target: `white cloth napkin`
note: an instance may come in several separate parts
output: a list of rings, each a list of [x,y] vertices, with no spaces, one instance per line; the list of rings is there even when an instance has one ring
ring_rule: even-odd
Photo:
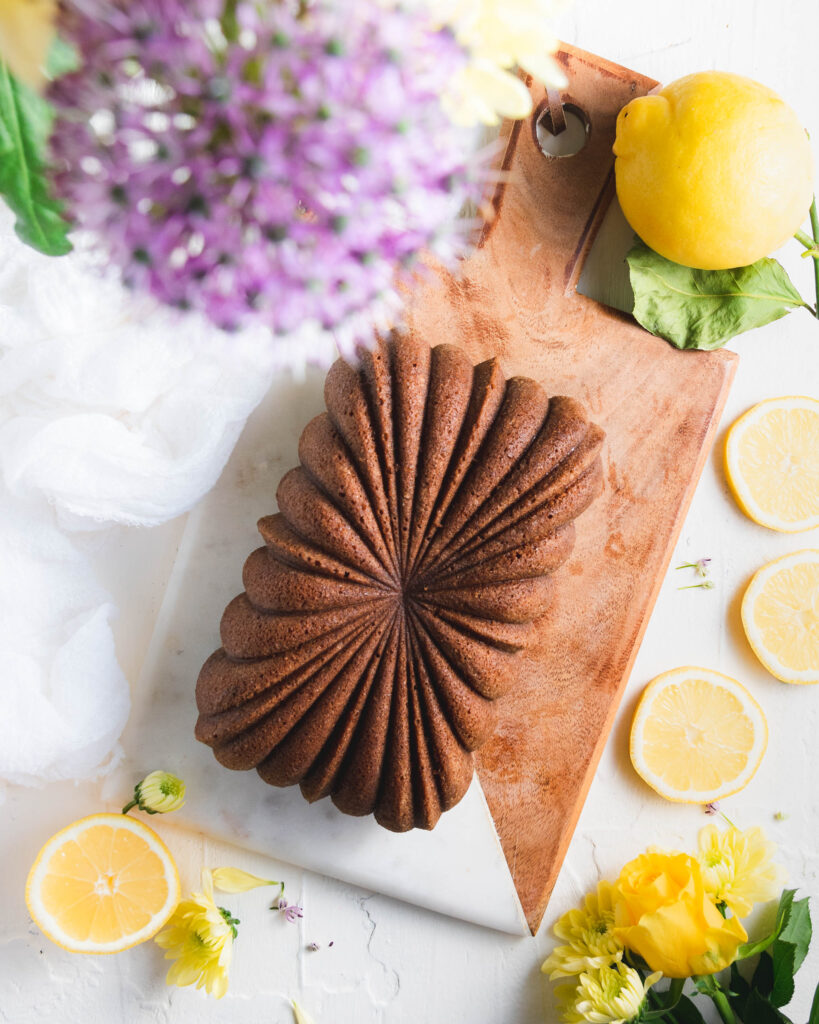
[[[23,784],[66,778],[83,778],[94,774],[102,761],[110,756],[127,719],[130,706],[128,684],[118,664],[109,620],[115,611],[106,592],[96,582],[86,560],[53,524],[53,513],[44,503],[15,501],[6,496],[0,498],[0,686],[3,690],[0,716],[0,778]]]
[[[71,528],[88,528],[107,521],[152,526],[188,510],[215,482],[248,416],[268,387],[274,365],[274,349],[264,334],[227,336],[194,317],[181,316],[125,292],[117,282],[89,272],[81,257],[47,258],[23,246],[4,224],[0,226],[0,469],[7,488],[16,496],[42,495],[57,509],[61,523]]]
[[[85,556],[63,531],[99,529],[114,523],[148,526],[163,522],[191,508],[216,481],[251,411],[263,396],[276,369],[308,357],[330,361],[333,340],[307,328],[304,336],[273,347],[264,331],[227,336],[192,315],[180,315],[126,292],[116,280],[89,267],[89,253],[54,259],[33,252],[15,237],[7,210],[0,208],[0,779],[21,783],[93,776],[114,751],[129,710],[128,686],[117,663],[109,620],[117,611],[95,579]]]

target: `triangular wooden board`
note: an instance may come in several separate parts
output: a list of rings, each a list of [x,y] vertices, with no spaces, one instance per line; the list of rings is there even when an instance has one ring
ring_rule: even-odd
[[[575,292],[583,260],[613,194],[613,144],[617,112],[633,97],[647,93],[656,82],[567,45],[558,53],[571,85],[561,98],[584,113],[590,130],[587,145],[573,157],[545,157],[534,128],[548,101],[542,87],[532,86],[536,112],[508,132],[502,183],[493,198],[497,216],[459,276],[439,276],[414,302],[409,325],[430,343],[451,342],[463,345],[476,362],[497,353],[508,376],[521,373],[538,379],[550,394],[567,394],[582,399],[594,420],[606,430],[604,494],[578,522],[577,547],[560,573],[555,604],[543,622],[540,642],[522,663],[516,689],[502,700],[497,732],[478,753],[477,769],[529,926],[534,934],[540,924],[713,437],[737,363],[734,354],[680,352],[641,329],[631,320]]]

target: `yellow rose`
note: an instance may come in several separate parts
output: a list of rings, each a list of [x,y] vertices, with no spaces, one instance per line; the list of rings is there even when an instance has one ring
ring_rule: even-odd
[[[641,956],[652,970],[673,978],[683,978],[699,974],[712,974],[728,966],[735,958],[738,946],[748,938],[738,918],[724,919],[705,891],[700,865],[694,858],[682,853],[647,852],[628,863],[623,869],[616,885],[614,933],[626,947]]]

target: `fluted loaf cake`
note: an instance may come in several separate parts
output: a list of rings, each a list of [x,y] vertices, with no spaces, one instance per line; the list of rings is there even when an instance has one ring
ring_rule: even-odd
[[[472,753],[491,733],[495,701],[513,682],[516,655],[530,640],[550,598],[553,571],[568,557],[574,542],[574,521],[600,491],[602,431],[588,420],[580,404],[569,397],[548,397],[539,384],[523,376],[505,380],[496,359],[474,366],[459,348],[445,344],[432,349],[412,338],[392,338],[364,354],[357,368],[341,360],[330,369],[325,386],[326,411],[307,424],[299,443],[300,466],[286,473],[277,490],[279,512],[258,522],[264,545],[248,557],[243,576],[245,591],[227,606],[221,622],[222,646],[204,664],[197,683],[198,736],[229,769],[256,769],[264,780],[279,787],[297,783],[310,802],[329,795],[340,810],[357,816],[373,813],[380,824],[394,831],[433,827],[440,816],[462,798],[473,774]]]

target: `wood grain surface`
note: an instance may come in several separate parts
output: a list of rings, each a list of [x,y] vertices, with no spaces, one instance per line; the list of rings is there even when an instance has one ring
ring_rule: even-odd
[[[558,53],[571,85],[561,99],[585,113],[589,141],[572,157],[546,157],[537,142],[536,123],[548,106],[544,88],[533,86],[535,114],[507,130],[502,179],[494,195],[495,218],[458,278],[441,274],[414,302],[409,326],[433,344],[448,341],[463,345],[476,362],[497,353],[508,376],[521,373],[538,379],[550,394],[566,394],[583,400],[592,418],[606,431],[603,495],[578,522],[577,544],[569,562],[560,569],[555,603],[542,624],[539,644],[522,659],[518,684],[502,701],[497,731],[477,754],[477,768],[530,928],[536,932],[564,857],[723,408],[737,362],[734,354],[681,352],[639,328],[633,320],[577,293],[574,286],[613,192],[613,144],[617,112],[633,97],[647,93],[656,83],[640,75],[567,45]]]

